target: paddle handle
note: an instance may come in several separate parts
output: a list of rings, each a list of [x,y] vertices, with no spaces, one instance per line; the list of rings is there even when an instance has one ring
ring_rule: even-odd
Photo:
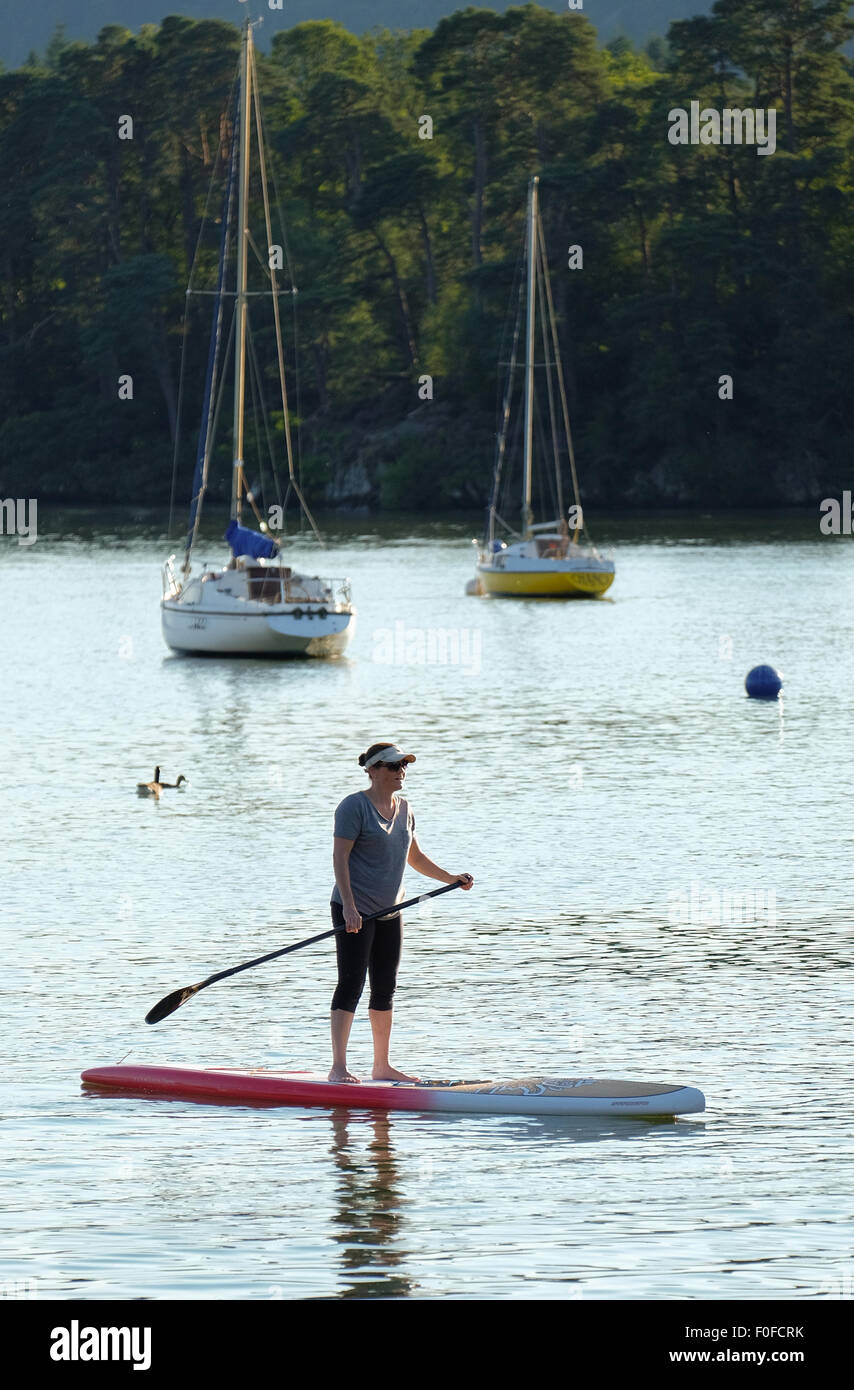
[[[279,949],[232,968],[214,974],[196,986],[197,990],[230,976],[333,936],[338,932],[345,931],[343,926],[319,934],[284,948]],[[374,920],[392,914],[396,914],[426,900],[461,887],[461,880],[383,909],[362,918],[363,922]]]
[[[455,882],[412,898],[379,911],[368,916],[363,916],[362,921],[368,921],[395,914],[429,899],[462,887],[462,880],[456,880]],[[336,930],[343,930],[342,927]]]

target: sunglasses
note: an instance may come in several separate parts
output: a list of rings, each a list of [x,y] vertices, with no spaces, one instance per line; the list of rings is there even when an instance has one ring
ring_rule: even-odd
[[[382,766],[386,769],[396,773],[406,768],[407,764],[406,759],[395,763],[383,762]]]

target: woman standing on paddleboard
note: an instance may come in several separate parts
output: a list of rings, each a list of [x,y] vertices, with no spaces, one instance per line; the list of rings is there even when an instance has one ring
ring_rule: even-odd
[[[333,862],[336,880],[331,902],[333,924],[340,929],[336,934],[338,981],[331,1007],[333,1064],[329,1074],[329,1081],[359,1082],[359,1078],[347,1069],[346,1052],[352,1021],[368,973],[370,977],[369,1015],[374,1049],[372,1080],[417,1080],[389,1065],[389,1052],[393,1001],[402,942],[402,926],[400,913],[378,920],[368,915],[403,899],[403,876],[407,863],[421,874],[447,884],[459,882],[466,891],[474,884],[470,874],[451,874],[438,867],[421,850],[415,837],[415,819],[407,801],[400,796],[408,765],[416,759],[392,743],[374,743],[358,760],[370,778],[369,789],[345,797],[335,811]]]

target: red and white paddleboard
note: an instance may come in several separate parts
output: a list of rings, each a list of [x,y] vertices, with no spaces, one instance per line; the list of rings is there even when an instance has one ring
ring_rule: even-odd
[[[81,1074],[85,1086],[128,1094],[226,1102],[421,1111],[540,1115],[593,1115],[666,1116],[702,1112],[705,1108],[705,1097],[698,1089],[674,1084],[582,1078],[540,1077],[489,1081],[425,1080],[414,1083],[388,1082],[332,1083],[319,1073],[277,1071],[269,1068],[181,1067],[139,1065],[93,1067]]]

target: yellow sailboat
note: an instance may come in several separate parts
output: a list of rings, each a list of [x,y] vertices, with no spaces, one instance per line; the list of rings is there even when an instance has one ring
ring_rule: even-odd
[[[608,591],[615,577],[614,557],[598,552],[585,533],[563,375],[560,365],[556,324],[538,198],[538,178],[532,177],[528,197],[524,458],[521,532],[514,532],[498,514],[499,491],[505,454],[519,330],[519,318],[513,345],[486,534],[478,549],[477,576],[469,587],[471,592],[506,597],[596,597]],[[542,330],[555,475],[556,520],[535,525],[532,508],[535,395],[534,391],[536,302],[547,308],[550,331],[547,335],[544,312]],[[554,381],[556,379],[573,489],[573,504],[564,518]],[[511,534],[509,542],[497,535],[500,528]]]

